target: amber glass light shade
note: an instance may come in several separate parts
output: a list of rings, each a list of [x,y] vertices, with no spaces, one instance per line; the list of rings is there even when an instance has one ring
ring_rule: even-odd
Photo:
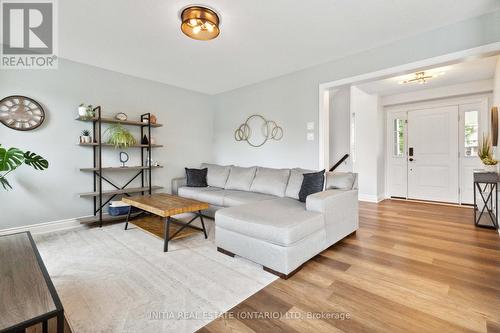
[[[182,32],[189,37],[198,40],[210,40],[215,38],[220,34],[219,25],[219,18],[213,10],[204,7],[196,6],[186,8],[182,11],[181,18],[182,22],[181,27]]]

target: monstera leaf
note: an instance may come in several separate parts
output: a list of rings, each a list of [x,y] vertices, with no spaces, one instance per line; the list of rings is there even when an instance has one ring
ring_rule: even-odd
[[[49,162],[38,154],[28,151],[24,152],[19,149],[15,148],[4,149],[0,144],[0,171],[5,173],[0,173],[0,184],[4,190],[12,189],[12,187],[6,178],[8,174],[18,168],[23,163],[27,165],[32,167],[37,170],[46,170],[49,166]]]
[[[33,152],[28,151],[24,153],[24,163],[32,167],[37,170],[44,170],[48,168],[49,164],[47,160]]]
[[[20,150],[16,148],[9,148],[8,150],[0,146],[0,171],[11,171],[15,169],[23,163],[25,158],[24,153]]]

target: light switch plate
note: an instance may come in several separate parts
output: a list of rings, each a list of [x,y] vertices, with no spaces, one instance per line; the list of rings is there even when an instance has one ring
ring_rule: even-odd
[[[307,130],[314,130],[315,124],[314,122],[308,122],[307,125]]]
[[[314,141],[314,133],[312,132],[308,132],[307,135],[307,140],[310,141]]]

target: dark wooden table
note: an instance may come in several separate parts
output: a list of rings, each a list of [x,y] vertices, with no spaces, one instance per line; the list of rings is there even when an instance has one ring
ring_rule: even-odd
[[[121,198],[123,202],[131,205],[128,215],[125,230],[127,230],[131,212],[131,208],[135,207],[141,210],[161,217],[164,221],[164,252],[168,252],[168,242],[173,239],[186,228],[190,228],[196,230],[203,231],[205,238],[207,237],[203,216],[201,211],[210,208],[208,203],[164,193],[160,193],[156,194]],[[196,215],[188,222],[179,221],[171,216],[181,214],[184,213],[193,213]],[[172,223],[182,226],[172,235],[170,235],[169,228]],[[192,222],[200,217],[202,228],[191,225]]]
[[[42,332],[48,332],[48,320],[57,317],[57,333],[64,333],[64,311],[59,298],[30,233],[23,232],[15,234],[0,236],[0,333],[22,332],[27,328],[36,324],[42,323]]]

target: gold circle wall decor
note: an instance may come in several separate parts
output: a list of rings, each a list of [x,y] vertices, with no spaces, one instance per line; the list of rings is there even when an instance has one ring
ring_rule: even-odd
[[[25,96],[15,95],[6,97],[0,101],[0,121],[6,126],[12,129],[22,131],[26,131],[35,129],[41,125],[45,118],[45,112],[40,104],[34,100]]]
[[[278,141],[282,139],[283,135],[283,131],[282,127],[278,126],[275,121],[265,119],[263,116],[255,114],[257,115],[252,115],[246,119],[246,121],[237,128],[234,133],[234,137],[237,142],[246,141],[250,146],[255,147],[260,147],[264,145],[270,139]],[[251,123],[255,121],[260,122],[261,138],[256,140],[256,142],[251,140],[255,137],[256,132],[252,132]]]

